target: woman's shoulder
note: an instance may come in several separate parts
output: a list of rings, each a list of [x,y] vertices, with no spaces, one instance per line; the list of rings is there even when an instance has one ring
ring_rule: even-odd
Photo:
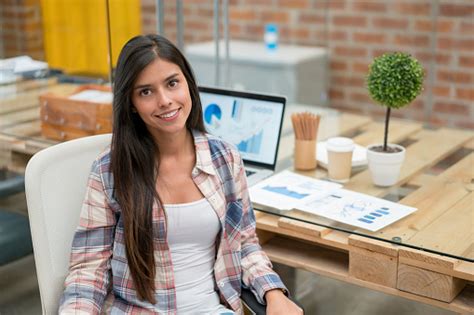
[[[211,153],[211,154],[215,154],[229,156],[235,159],[236,158],[240,157],[240,153],[235,145],[219,137],[206,133],[204,134],[207,139]]]
[[[103,149],[95,159],[92,166],[92,171],[97,172],[95,173],[101,174],[105,172],[109,172],[111,159],[111,149],[109,144],[108,146]]]

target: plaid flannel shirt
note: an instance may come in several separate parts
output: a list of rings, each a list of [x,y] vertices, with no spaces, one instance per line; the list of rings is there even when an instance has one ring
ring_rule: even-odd
[[[103,312],[114,314],[176,314],[176,293],[174,285],[173,265],[166,237],[166,214],[155,202],[153,206],[153,225],[156,275],[155,284],[155,295],[157,302],[154,306],[146,301],[139,300],[129,271],[124,244],[124,229],[119,205],[113,196],[114,185],[110,167],[110,148],[97,158],[93,164],[88,183],[87,191],[80,216],[80,222],[73,240],[69,272],[65,282],[65,289],[61,299],[60,314],[97,314]],[[215,137],[193,130],[194,141],[196,150],[196,164],[192,172],[192,178],[199,189],[212,206],[218,216],[221,227],[216,244],[217,252],[214,268],[216,288],[222,302],[239,314],[243,313],[240,298],[241,286],[249,287],[260,302],[264,303],[263,297],[266,291],[277,288],[287,290],[278,275],[273,271],[270,261],[259,245],[255,230],[256,222],[248,193],[244,167],[239,153],[236,148]],[[106,311],[103,304],[109,305]]]

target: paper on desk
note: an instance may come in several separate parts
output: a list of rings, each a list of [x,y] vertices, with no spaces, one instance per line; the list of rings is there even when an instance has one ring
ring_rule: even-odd
[[[251,201],[263,205],[282,210],[296,209],[317,215],[374,232],[412,213],[418,209],[345,189],[341,185],[296,174],[289,171],[284,171],[265,180],[249,189]]]
[[[328,192],[342,187],[342,185],[322,180],[319,180],[287,171],[283,171],[253,186],[249,190],[251,201],[260,204],[272,207],[281,210],[291,210],[298,206],[305,204],[307,200],[311,200],[319,196],[325,196]]]
[[[416,208],[410,207],[378,198],[344,189],[338,189],[338,190],[330,192],[323,196],[319,195],[311,199],[307,199],[304,204],[300,205],[297,209],[318,215],[344,223],[366,229],[370,231],[376,231],[404,217],[417,210]]]

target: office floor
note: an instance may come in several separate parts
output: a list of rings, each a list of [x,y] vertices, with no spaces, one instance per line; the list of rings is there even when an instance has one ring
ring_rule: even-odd
[[[454,313],[423,304],[363,288],[343,282],[319,276],[303,270],[292,271],[288,268],[281,266],[276,266],[285,282],[291,283],[292,279],[285,280],[285,277],[292,277],[297,285],[293,293],[305,308],[307,314],[334,314],[343,315],[347,314],[362,315],[380,314],[389,315],[411,315],[416,314],[425,315],[449,315]],[[28,315],[42,314],[33,256],[31,255],[6,266],[0,267],[0,315]],[[26,213],[26,204],[23,193],[0,201],[0,207]]]

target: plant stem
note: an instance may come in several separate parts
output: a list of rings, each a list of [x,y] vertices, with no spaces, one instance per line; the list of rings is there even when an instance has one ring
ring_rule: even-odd
[[[384,142],[383,151],[387,152],[387,141],[388,137],[389,121],[391,109],[390,107],[387,107],[386,115],[385,120],[385,127],[384,138]]]

